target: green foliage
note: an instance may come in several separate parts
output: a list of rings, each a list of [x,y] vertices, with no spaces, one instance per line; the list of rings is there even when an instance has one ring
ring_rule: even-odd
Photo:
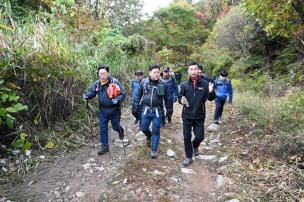
[[[11,129],[13,128],[15,121],[15,117],[12,115],[14,114],[21,111],[26,110],[28,109],[26,105],[22,105],[19,101],[21,97],[17,96],[15,91],[5,86],[4,80],[0,78],[0,128],[4,124],[5,124]]]
[[[270,35],[275,36],[290,37],[301,25],[301,19],[302,21],[304,16],[303,10],[304,12],[303,1],[299,0],[279,1],[281,0],[266,0],[262,1],[254,0],[243,0],[243,6],[247,12],[256,17],[258,22],[259,22],[264,30]]]
[[[236,78],[242,78],[247,74],[257,69],[261,69],[264,65],[264,59],[263,57],[258,55],[253,55],[251,54],[245,57],[241,57],[240,59],[234,61],[230,69],[230,76]]]
[[[32,142],[31,144],[27,139],[28,135],[25,133],[21,133],[19,138],[15,141],[13,145],[14,147],[14,149],[20,149],[24,151],[26,150],[30,150],[32,146]]]

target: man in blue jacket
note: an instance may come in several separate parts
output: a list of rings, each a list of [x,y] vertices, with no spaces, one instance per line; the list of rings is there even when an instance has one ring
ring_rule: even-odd
[[[216,97],[215,101],[216,109],[215,107],[214,122],[216,124],[220,124],[221,122],[221,118],[223,110],[227,97],[228,95],[229,97],[229,103],[232,104],[233,92],[231,81],[227,78],[228,74],[229,73],[225,70],[221,70],[219,77],[216,78],[214,82],[215,84],[215,91]]]
[[[101,155],[109,151],[108,138],[108,123],[111,119],[112,129],[119,133],[119,138],[122,139],[124,138],[124,129],[120,126],[121,111],[120,104],[124,101],[125,97],[125,93],[124,89],[120,83],[115,79],[109,75],[109,67],[105,65],[101,65],[98,69],[99,80],[95,81],[91,86],[88,91],[85,92],[83,96],[84,99],[92,99],[98,95],[99,105],[99,111],[100,133],[100,137],[101,147],[99,151],[98,150],[98,155]],[[112,83],[116,84],[120,90],[119,94],[112,98],[108,94],[108,89],[111,84]]]
[[[169,125],[171,123],[171,119],[173,112],[173,103],[177,101],[178,95],[178,87],[177,83],[174,78],[170,75],[170,71],[171,71],[169,67],[164,67],[162,77],[162,81],[167,84],[168,88],[169,95],[168,100],[169,110],[166,111],[166,114],[162,121],[163,125],[165,125],[165,117],[166,119],[167,117]]]
[[[138,70],[138,71],[135,72],[135,78],[132,82],[132,113],[133,115],[136,119],[134,123],[134,124],[138,124],[136,123],[140,122],[140,113],[141,107],[136,106],[136,98],[138,95],[138,91],[141,80],[142,82],[143,76],[143,72]]]

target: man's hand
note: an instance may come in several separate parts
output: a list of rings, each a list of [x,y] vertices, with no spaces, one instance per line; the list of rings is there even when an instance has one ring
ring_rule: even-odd
[[[209,83],[209,87],[208,85],[209,91],[209,93],[213,92],[214,88],[214,83],[210,82]]]
[[[118,99],[112,99],[112,102],[114,105],[118,103]]]
[[[186,105],[186,107],[189,107],[189,104],[185,96],[184,95],[181,99],[181,103],[184,105]]]

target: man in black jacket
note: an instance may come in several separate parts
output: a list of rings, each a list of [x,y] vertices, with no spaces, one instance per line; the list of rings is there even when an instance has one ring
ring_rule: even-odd
[[[188,69],[189,80],[181,83],[181,88],[179,98],[179,103],[183,105],[182,117],[183,123],[184,148],[185,150],[186,158],[183,162],[183,166],[189,166],[192,161],[192,155],[198,156],[199,152],[198,148],[200,144],[204,138],[204,124],[206,112],[205,107],[205,103],[207,100],[214,100],[215,97],[213,91],[213,83],[205,81],[199,77],[198,72],[198,65],[195,61],[189,64]],[[192,127],[195,137],[192,143],[191,141],[191,136]]]
[[[151,158],[157,158],[157,150],[160,137],[160,129],[162,118],[163,102],[165,101],[166,110],[169,111],[171,110],[168,101],[168,97],[169,97],[167,84],[163,82],[160,78],[160,69],[159,65],[150,65],[149,68],[149,77],[142,80],[139,87],[138,95],[135,102],[137,106],[142,105],[141,122],[140,127],[142,131],[147,137],[147,144],[150,145],[152,138],[151,154]],[[152,121],[152,132],[150,131],[149,127]],[[140,100],[142,102],[139,104]]]

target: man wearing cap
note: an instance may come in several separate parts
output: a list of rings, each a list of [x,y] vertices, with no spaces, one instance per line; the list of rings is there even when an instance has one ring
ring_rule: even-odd
[[[141,108],[140,106],[136,106],[136,98],[138,95],[138,91],[141,80],[142,82],[143,76],[143,72],[139,70],[138,69],[135,73],[135,78],[132,82],[132,113],[135,118],[135,120],[134,124],[138,124],[136,123],[140,122],[140,112]],[[139,105],[141,104],[139,103],[138,103]]]
[[[169,110],[166,111],[166,116],[162,118],[164,119],[162,121],[163,125],[165,125],[165,118],[167,118],[169,124],[171,123],[171,119],[173,112],[173,103],[177,101],[178,95],[178,86],[174,78],[170,75],[171,71],[171,70],[168,66],[164,67],[162,77],[163,82],[167,84],[168,88],[169,94],[168,100]]]

